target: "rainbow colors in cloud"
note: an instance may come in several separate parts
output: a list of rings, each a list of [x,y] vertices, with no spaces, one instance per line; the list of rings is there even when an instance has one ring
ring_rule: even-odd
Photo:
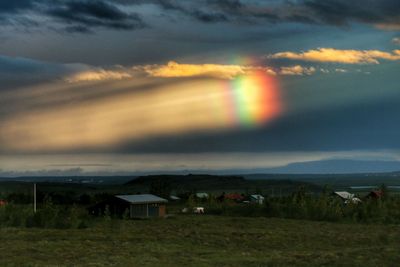
[[[20,95],[32,106],[37,107],[27,113],[17,113],[3,124],[4,126],[0,132],[0,140],[4,140],[2,144],[7,151],[72,151],[79,148],[93,148],[110,149],[118,146],[122,146],[127,142],[139,142],[144,139],[156,138],[162,136],[182,135],[233,129],[240,127],[261,127],[282,113],[282,103],[276,77],[260,70],[258,71],[247,71],[242,75],[232,79],[202,78],[155,86],[150,81],[144,80],[143,85],[147,82],[152,86],[152,90],[135,90],[135,86],[131,80],[123,80],[96,86],[92,86],[80,91],[75,89],[77,85],[69,83],[66,89],[63,84],[57,89],[52,85],[52,94],[48,93],[45,97],[36,98]],[[89,90],[95,96],[100,92],[117,91],[122,88],[132,88],[132,90],[124,91],[102,98],[94,97],[90,101],[83,101],[58,103],[66,94],[73,92],[79,95],[83,93],[86,98]],[[43,85],[34,91],[39,94]],[[135,81],[140,88],[141,82]],[[48,105],[54,102],[58,105]]]
[[[266,74],[265,71],[255,71],[245,75],[236,77],[234,80],[228,81],[224,84],[226,92],[226,102],[229,116],[227,120],[234,125],[247,126],[255,126],[263,124],[278,116],[282,110],[282,105],[278,83],[275,76]]]

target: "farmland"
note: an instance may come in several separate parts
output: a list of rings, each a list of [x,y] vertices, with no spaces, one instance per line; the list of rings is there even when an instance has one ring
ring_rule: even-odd
[[[333,223],[271,218],[254,218],[201,215],[181,215],[166,219],[98,221],[94,227],[83,229],[72,229],[0,228],[0,240],[1,266],[145,266],[395,266],[400,259],[398,248],[400,244],[400,228],[396,225],[373,225]]]

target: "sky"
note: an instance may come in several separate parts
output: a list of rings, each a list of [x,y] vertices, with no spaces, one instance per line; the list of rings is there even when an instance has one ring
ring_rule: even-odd
[[[20,0],[0,2],[0,175],[117,173],[126,172],[193,170],[257,170],[301,162],[340,159],[386,161],[399,161],[400,157],[400,88],[399,84],[400,42],[400,3],[396,0],[325,0],[201,0],[195,1],[173,0]]]

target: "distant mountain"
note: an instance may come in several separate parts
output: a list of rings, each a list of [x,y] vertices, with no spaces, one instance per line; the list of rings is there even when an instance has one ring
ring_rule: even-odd
[[[307,182],[299,181],[295,181],[287,179],[272,179],[260,181],[246,179],[241,176],[235,176],[231,175],[227,176],[218,175],[196,174],[190,174],[186,175],[155,175],[141,176],[134,179],[125,184],[137,188],[148,188],[153,183],[157,183],[158,181],[162,181],[175,190],[182,191],[195,191],[199,190],[212,191],[243,191],[247,189],[254,193],[256,189],[265,190],[275,190],[288,193],[296,190],[301,186],[306,186],[309,190],[320,191],[322,187]]]
[[[208,188],[217,188],[215,189],[230,187],[236,188],[245,187],[247,183],[243,177],[239,176],[224,176],[201,174],[190,174],[186,175],[154,175],[140,176],[126,183],[128,185],[144,186],[148,186],[155,182],[161,180],[168,183],[173,187],[181,187],[186,188],[193,187],[193,189]]]
[[[351,160],[339,159],[337,160],[328,160],[314,161],[293,163],[280,167],[269,168],[261,170],[264,173],[289,174],[340,174],[363,173],[373,173],[396,172],[400,170],[400,161],[373,161]]]

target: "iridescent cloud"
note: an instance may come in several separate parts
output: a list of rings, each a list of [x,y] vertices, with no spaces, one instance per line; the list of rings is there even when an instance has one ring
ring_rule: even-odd
[[[78,98],[74,101],[54,101],[52,94],[46,105],[36,105],[37,98],[26,98],[21,95],[26,107],[33,106],[32,110],[25,112],[21,111],[7,117],[2,123],[0,134],[0,143],[3,150],[8,151],[30,152],[47,151],[70,151],[82,149],[99,149],[117,146],[126,142],[133,142],[152,137],[207,131],[215,131],[245,126],[254,126],[263,125],[279,115],[282,109],[279,94],[279,89],[274,77],[263,72],[257,72],[239,76],[232,80],[204,79],[161,85],[150,90],[135,90],[135,82],[131,83],[132,90],[125,91],[115,94],[108,94],[88,100],[84,98]],[[61,92],[68,95],[68,92],[85,96],[89,93],[72,84],[70,87],[62,87]],[[118,87],[112,85],[108,91],[118,91]],[[129,81],[125,81],[123,88],[129,88]],[[41,85],[37,90],[43,90]]]

